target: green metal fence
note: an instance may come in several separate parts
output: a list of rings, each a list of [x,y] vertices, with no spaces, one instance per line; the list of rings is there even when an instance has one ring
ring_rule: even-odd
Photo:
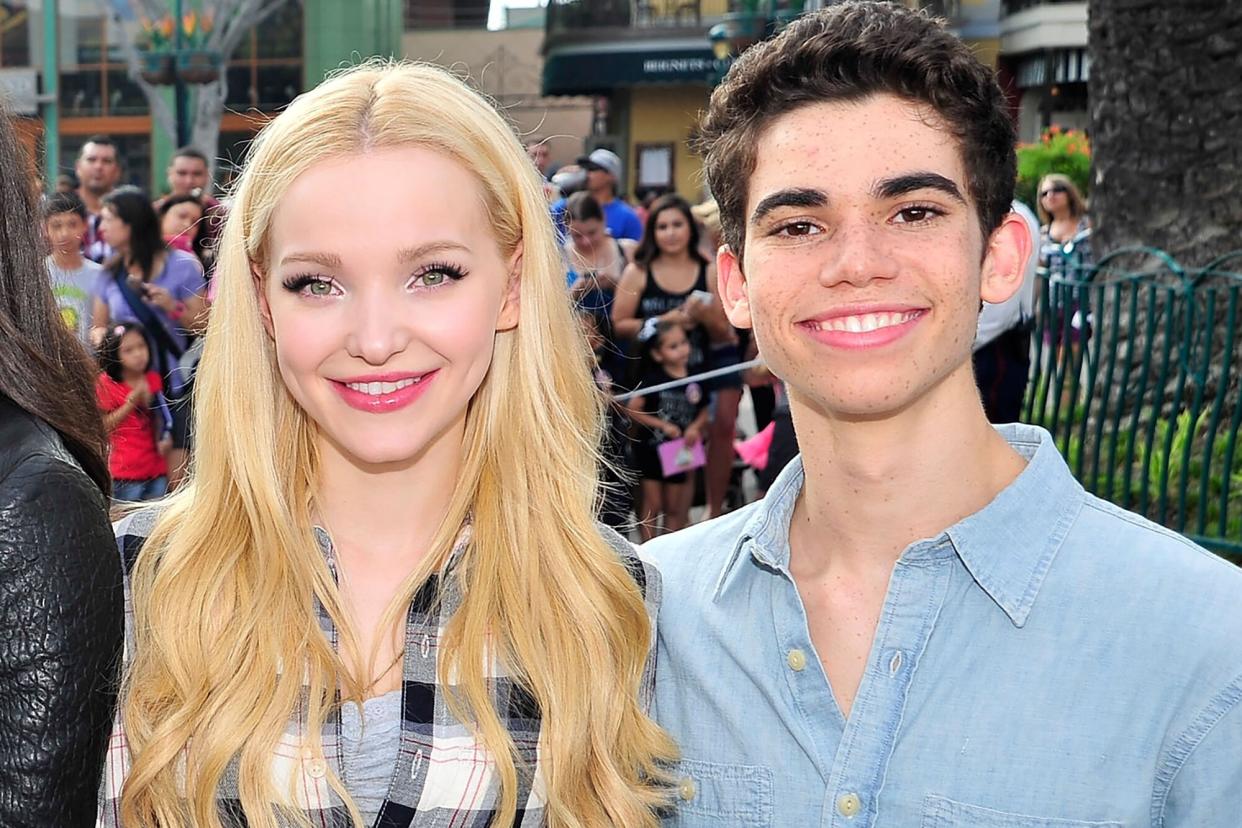
[[[1068,255],[1062,266],[1041,273],[1037,287],[1031,375],[1022,419],[1048,428],[1076,476],[1089,491],[1177,531],[1235,562],[1242,563],[1242,447],[1238,441],[1242,416],[1242,249],[1221,257],[1199,269],[1187,269],[1161,250],[1137,247],[1115,251],[1088,267]]]

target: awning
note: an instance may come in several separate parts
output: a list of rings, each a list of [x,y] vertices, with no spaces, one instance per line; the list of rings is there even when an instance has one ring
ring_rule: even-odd
[[[1017,64],[1016,79],[1019,88],[1030,88],[1054,84],[1088,82],[1091,64],[1089,51],[1084,48],[1066,48],[1054,49],[1022,57]]]
[[[617,88],[649,84],[693,84],[706,86],[718,79],[721,69],[705,37],[702,43],[615,43],[553,49],[545,58],[542,80],[542,95],[583,95],[606,94]]]

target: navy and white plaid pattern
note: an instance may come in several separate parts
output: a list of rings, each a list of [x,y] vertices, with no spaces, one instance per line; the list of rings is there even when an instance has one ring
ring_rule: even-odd
[[[445,575],[443,596],[440,577],[429,580],[413,599],[407,617],[402,696],[402,730],[400,747],[385,801],[373,828],[482,828],[492,825],[499,792],[491,755],[449,711],[437,679],[438,646],[445,626],[462,599],[450,575]],[[323,756],[316,756],[305,742],[305,711],[295,712],[272,760],[272,779],[279,791],[294,779],[295,803],[316,827],[351,828],[347,809],[326,782],[329,768],[349,787],[350,780],[343,774],[339,716],[333,712],[322,731]],[[539,768],[541,713],[534,698],[493,663],[489,667],[491,697],[496,709],[508,729],[520,759],[515,828],[543,826],[546,797]],[[97,827],[120,827],[119,804],[121,787],[129,768],[129,751],[118,714],[107,756]],[[115,526],[125,572],[126,663],[133,647],[132,610],[129,576],[142,545],[156,520],[157,509],[149,508],[126,517]],[[600,527],[641,588],[654,634],[661,589],[658,572],[636,554],[632,546],[613,531]],[[227,826],[244,826],[238,796],[237,764],[235,760],[224,775],[218,795],[222,822]],[[641,704],[647,710],[654,685],[654,655],[649,656],[641,688]],[[335,648],[338,644],[336,628],[321,605],[318,610],[321,627]],[[332,544],[326,533],[317,529],[319,545],[335,572]],[[448,567],[470,540],[468,525],[456,542]]]

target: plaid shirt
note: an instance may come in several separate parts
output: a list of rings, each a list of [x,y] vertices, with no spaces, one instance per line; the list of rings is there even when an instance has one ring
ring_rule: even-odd
[[[482,744],[449,711],[437,682],[437,652],[443,629],[462,599],[459,590],[447,574],[430,579],[414,597],[407,617],[403,679],[401,743],[385,800],[373,828],[468,828],[490,826],[500,797],[492,759]],[[350,781],[343,773],[339,715],[333,710],[322,729],[323,759],[303,743],[307,727],[304,711],[295,711],[272,759],[272,780],[280,791],[293,776],[298,805],[316,827],[351,828],[347,809],[327,783],[329,769],[349,787]],[[493,702],[515,745],[520,767],[515,828],[543,826],[545,794],[538,766],[541,713],[534,698],[493,664],[489,683]],[[108,828],[121,825],[119,814],[120,791],[131,762],[119,714],[107,753],[97,826]],[[126,662],[133,646],[130,573],[142,545],[153,526],[158,510],[147,508],[126,517],[115,526],[125,572]],[[659,574],[650,564],[640,561],[632,546],[613,531],[600,528],[641,587],[652,628],[652,642],[661,591]],[[226,826],[244,826],[238,795],[237,759],[226,769],[218,794],[221,818]],[[641,704],[647,710],[654,684],[654,657],[648,659],[641,687]],[[321,627],[335,648],[339,644],[336,629],[322,605],[317,605]],[[329,535],[317,528],[317,539],[335,575],[335,559]],[[445,571],[469,541],[469,525],[458,538]],[[442,600],[437,600],[442,577],[445,589]]]

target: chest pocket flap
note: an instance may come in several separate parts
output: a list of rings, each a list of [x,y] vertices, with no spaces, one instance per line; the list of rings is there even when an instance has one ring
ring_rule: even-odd
[[[1109,821],[1088,821],[1036,816],[1005,812],[960,802],[934,795],[927,795],[924,800],[922,828],[1126,828],[1123,822]]]
[[[773,780],[771,768],[764,766],[711,763],[684,758],[673,769],[675,790],[671,824],[688,828],[703,826],[735,826],[739,828],[770,828],[772,820],[772,800]]]

